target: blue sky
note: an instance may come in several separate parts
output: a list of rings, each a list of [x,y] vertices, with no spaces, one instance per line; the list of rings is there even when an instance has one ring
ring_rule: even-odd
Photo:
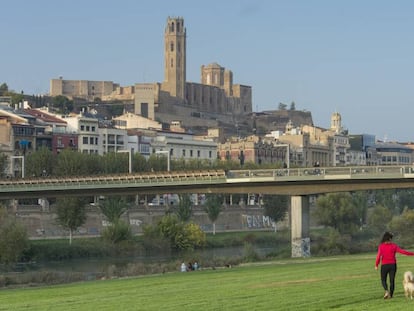
[[[329,127],[331,113],[341,112],[343,124],[351,134],[366,133],[376,135],[378,139],[390,141],[414,141],[414,1],[356,0],[341,1],[319,0],[286,1],[272,0],[211,0],[207,1],[185,0],[166,1],[158,0],[147,1],[131,0],[72,0],[68,1],[50,0],[0,0],[1,14],[0,22],[1,44],[0,83],[6,82],[11,89],[29,94],[48,93],[50,79],[60,77],[76,80],[110,80],[125,86],[143,82],[163,82],[163,35],[167,16],[180,16],[184,18],[187,34],[187,81],[200,82],[200,66],[215,62],[233,71],[234,83],[253,86],[253,111],[277,109],[280,102],[289,105],[294,100],[297,110],[311,111],[316,126]]]

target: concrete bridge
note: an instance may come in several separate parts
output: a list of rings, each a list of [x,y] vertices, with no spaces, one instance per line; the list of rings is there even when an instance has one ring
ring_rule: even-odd
[[[228,194],[239,193],[243,194],[252,193],[287,195],[291,195],[291,223],[292,257],[310,256],[309,222],[309,195],[313,195],[334,192],[343,192],[367,190],[414,188],[414,168],[410,166],[364,166],[362,167],[331,167],[253,170],[235,170],[229,171],[217,170],[174,172],[166,172],[96,176],[63,177],[57,178],[33,178],[0,180],[0,199],[12,199],[42,197],[77,196],[118,195],[126,194],[131,195],[169,193],[221,193]]]

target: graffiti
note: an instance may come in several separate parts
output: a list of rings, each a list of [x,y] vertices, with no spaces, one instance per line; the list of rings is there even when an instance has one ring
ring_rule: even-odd
[[[310,257],[310,238],[297,238],[292,240],[292,256],[293,258],[298,257]]]
[[[139,227],[144,222],[138,219],[130,219],[129,222],[130,225],[133,226],[137,226]],[[106,220],[102,220],[102,225],[103,227],[107,227],[111,225],[111,222],[110,222]]]
[[[111,222],[110,222],[106,220],[102,220],[102,225],[103,227],[107,227],[111,225]]]
[[[276,224],[275,223],[269,216],[257,215],[250,215],[242,214],[242,226],[245,228],[275,228]]]
[[[139,226],[144,222],[138,219],[130,219],[130,225],[135,226]]]

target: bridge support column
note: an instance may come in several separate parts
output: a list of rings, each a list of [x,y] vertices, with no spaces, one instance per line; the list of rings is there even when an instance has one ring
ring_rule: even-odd
[[[310,257],[310,238],[309,229],[310,225],[309,204],[309,198],[306,196],[291,196],[291,255],[293,258],[298,257]]]

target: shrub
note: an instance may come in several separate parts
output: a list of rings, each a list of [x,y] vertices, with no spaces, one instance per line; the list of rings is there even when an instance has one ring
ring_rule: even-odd
[[[144,240],[150,240],[152,241],[157,240],[161,242],[165,245],[168,240],[171,248],[179,250],[187,250],[201,247],[205,245],[206,238],[204,233],[198,225],[191,223],[187,224],[179,220],[175,214],[168,214],[161,219],[156,226],[147,226],[144,230]]]
[[[116,244],[122,241],[126,241],[131,239],[132,237],[130,226],[126,223],[120,220],[118,220],[118,221],[108,226],[103,230],[101,235],[104,240],[113,244]]]
[[[0,263],[10,264],[16,262],[21,259],[24,252],[28,245],[28,237],[26,229],[22,225],[17,223],[15,219],[8,215],[5,209],[0,209]]]

